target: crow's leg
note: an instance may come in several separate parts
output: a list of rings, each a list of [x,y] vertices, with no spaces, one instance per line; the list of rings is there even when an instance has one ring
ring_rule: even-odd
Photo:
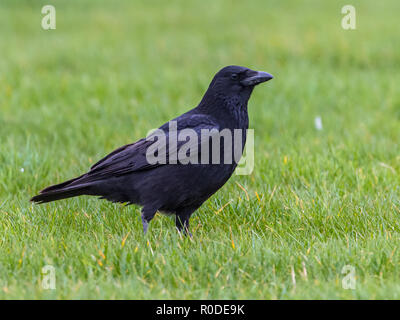
[[[179,232],[181,232],[185,235],[190,235],[188,236],[192,237],[192,235],[189,230],[189,221],[191,214],[196,210],[190,209],[185,209],[176,212],[175,223],[176,221],[176,226]]]
[[[146,234],[148,229],[149,222],[152,220],[155,215],[157,211],[152,208],[149,208],[143,207],[141,216],[142,220],[144,234]]]

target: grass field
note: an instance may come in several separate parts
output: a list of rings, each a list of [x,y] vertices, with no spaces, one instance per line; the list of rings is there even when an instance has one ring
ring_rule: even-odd
[[[1,0],[0,8],[0,298],[44,298],[215,299],[361,299],[400,298],[400,200],[399,196],[400,150],[400,47],[398,27],[399,1],[350,1],[357,11],[357,30],[345,30],[341,26],[341,8],[349,1],[251,1],[204,1],[198,2],[162,1],[26,1]],[[84,197],[38,206],[29,203],[29,198],[45,186],[71,178],[87,170],[90,165],[115,148],[143,137],[147,132],[196,105],[217,69],[231,63],[271,72],[276,79],[256,89],[249,103],[250,126],[255,132],[255,167],[251,176],[235,176],[196,212],[191,221],[193,239],[179,237],[169,216],[156,215],[147,235],[143,237],[139,207],[126,207]],[[49,2],[57,9],[57,29],[45,31],[41,28],[41,7]],[[46,265],[55,266],[56,290],[46,290],[41,287],[41,269]],[[344,290],[342,269],[346,264],[355,268],[356,290]],[[322,118],[323,130],[315,130],[314,118]]]

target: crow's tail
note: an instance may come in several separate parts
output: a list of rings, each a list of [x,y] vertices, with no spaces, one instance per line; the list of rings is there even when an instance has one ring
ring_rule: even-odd
[[[44,203],[62,199],[83,195],[87,195],[90,194],[90,183],[78,183],[86,176],[84,175],[64,182],[59,184],[48,187],[39,192],[41,194],[34,196],[29,200],[36,203]]]

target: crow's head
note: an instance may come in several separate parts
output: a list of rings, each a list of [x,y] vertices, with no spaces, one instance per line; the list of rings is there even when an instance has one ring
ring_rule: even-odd
[[[252,91],[255,86],[259,84],[273,79],[272,75],[268,73],[260,71],[255,71],[248,68],[243,67],[239,66],[227,66],[220,70],[214,77],[209,87],[212,92],[223,95],[240,95],[249,98]]]

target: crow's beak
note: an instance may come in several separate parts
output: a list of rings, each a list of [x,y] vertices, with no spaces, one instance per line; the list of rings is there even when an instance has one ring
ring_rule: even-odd
[[[269,80],[273,79],[273,76],[270,74],[266,72],[258,71],[253,71],[255,72],[251,74],[246,78],[241,81],[241,84],[245,86],[254,86],[259,84],[263,82],[269,81]]]

